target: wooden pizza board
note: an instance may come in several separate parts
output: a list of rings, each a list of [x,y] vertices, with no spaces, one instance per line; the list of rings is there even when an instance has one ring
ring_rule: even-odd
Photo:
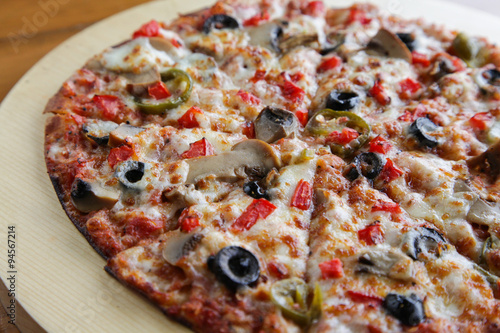
[[[15,293],[17,300],[38,324],[49,332],[188,332],[189,330],[169,320],[143,297],[123,286],[103,271],[105,261],[96,253],[71,223],[60,206],[46,172],[43,156],[43,134],[45,117],[42,112],[47,101],[59,88],[62,83],[92,55],[127,38],[143,23],[151,19],[168,20],[180,13],[185,13],[210,5],[212,0],[172,0],[151,2],[120,13],[92,26],[63,43],[37,63],[15,86],[0,106],[0,231],[0,274],[3,282],[10,288],[9,276],[15,274]],[[374,2],[389,12],[407,17],[425,17],[428,22],[440,22],[450,27],[485,36],[499,42],[500,19],[488,14],[449,3],[433,0],[378,0]],[[16,323],[22,332],[40,331],[19,308],[16,314]],[[15,226],[15,253],[13,270],[8,267],[8,226]],[[4,288],[0,288],[1,302],[7,306],[10,300]],[[332,1],[326,3],[339,7],[347,5],[352,1]]]

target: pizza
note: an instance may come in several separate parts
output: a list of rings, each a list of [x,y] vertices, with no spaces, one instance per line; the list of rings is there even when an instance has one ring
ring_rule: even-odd
[[[45,155],[48,173],[66,214],[95,250],[107,260],[106,272],[155,303],[167,316],[199,332],[500,332],[500,70],[500,50],[486,39],[419,20],[401,19],[370,4],[356,4],[347,8],[328,8],[322,1],[266,0],[259,2],[228,0],[166,22],[154,20],[139,26],[130,39],[98,53],[68,79],[46,106]]]

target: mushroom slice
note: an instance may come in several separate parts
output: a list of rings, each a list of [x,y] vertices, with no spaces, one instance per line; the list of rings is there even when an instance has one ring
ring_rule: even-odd
[[[470,208],[465,219],[470,222],[475,223],[482,225],[493,225],[495,222],[500,220],[500,210],[498,205],[493,205],[489,203],[482,199],[478,199]]]
[[[282,26],[278,23],[274,22],[269,22],[249,29],[248,31],[250,38],[250,45],[261,46],[279,53],[281,50],[279,44],[281,39],[283,35],[283,30]]]
[[[118,200],[120,196],[120,192],[109,188],[105,188],[96,182],[91,182],[76,178],[72,186],[71,193],[71,200],[76,209],[84,213],[89,213],[89,212],[105,208],[112,208]]]
[[[153,67],[148,70],[138,74],[130,72],[126,73],[122,73],[121,76],[125,77],[129,83],[127,85],[127,89],[132,95],[136,96],[140,96],[147,93],[147,88],[156,82],[161,81],[161,77],[157,67]]]
[[[400,252],[395,250],[369,249],[359,255],[356,271],[362,273],[369,273],[384,276],[398,280],[409,281],[415,281],[415,273],[412,260],[407,256]]]
[[[289,135],[297,130],[298,126],[298,122],[295,116],[292,112],[274,107],[267,106],[259,114],[254,123],[256,138],[263,141],[270,143],[274,142]]]
[[[382,28],[378,32],[369,42],[366,49],[374,52],[381,55],[392,58],[399,58],[411,63],[412,59],[411,52],[401,39],[391,32],[386,29]]]
[[[318,34],[302,34],[298,35],[293,35],[285,38],[280,41],[279,46],[280,50],[284,53],[288,52],[297,47],[302,46],[308,46],[313,43],[318,42]]]
[[[86,137],[100,145],[106,145],[108,142],[110,133],[118,127],[118,124],[111,121],[105,121],[94,119],[90,119],[83,125],[82,130]]]
[[[188,233],[184,233],[178,230],[170,232],[170,233],[162,252],[162,255],[165,261],[171,265],[175,266],[183,257],[187,256],[190,252],[194,250],[204,237],[205,236],[199,233],[192,234]]]
[[[116,147],[124,144],[127,138],[135,136],[145,130],[144,128],[138,127],[123,123],[119,125],[116,129],[111,132],[110,131],[108,144],[112,147]]]
[[[186,183],[194,183],[200,179],[210,175],[214,175],[218,178],[231,179],[237,179],[240,172],[244,172],[248,174],[266,175],[271,169],[280,167],[281,163],[270,145],[263,141],[255,139],[251,139],[239,143],[233,146],[231,151],[216,155],[195,158],[186,160],[189,165],[189,171],[187,177]]]
[[[473,169],[477,169],[481,172],[483,172],[494,180],[496,180],[500,174],[500,140],[481,154],[466,161],[468,166]]]

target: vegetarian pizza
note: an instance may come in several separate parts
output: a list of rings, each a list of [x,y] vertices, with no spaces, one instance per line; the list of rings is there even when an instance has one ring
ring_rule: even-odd
[[[65,212],[95,250],[107,260],[105,270],[127,286],[142,293],[171,318],[199,332],[500,332],[500,50],[483,38],[417,20],[401,19],[366,3],[344,8],[328,8],[321,1],[277,0],[249,1],[229,0],[167,22],[153,20],[137,28],[131,38],[96,55],[70,77],[46,106],[45,153],[47,170]]]

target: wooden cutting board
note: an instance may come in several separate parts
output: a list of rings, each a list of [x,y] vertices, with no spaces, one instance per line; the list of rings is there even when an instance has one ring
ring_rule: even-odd
[[[94,54],[129,37],[141,24],[151,19],[168,20],[180,13],[186,13],[211,4],[212,0],[172,0],[148,3],[118,14],[92,26],[62,44],[37,63],[15,86],[0,106],[0,158],[0,274],[4,283],[10,287],[8,271],[15,271],[15,288],[16,298],[39,325],[49,332],[189,332],[185,328],[169,320],[143,297],[124,287],[103,271],[105,261],[92,249],[68,219],[60,206],[46,172],[43,156],[43,133],[45,117],[42,112],[47,101],[59,88],[62,82]],[[434,0],[375,0],[376,4],[391,13],[408,17],[425,17],[427,21],[443,23],[450,27],[485,36],[499,42],[500,19],[485,13],[448,3]],[[9,225],[15,228],[15,248],[14,269],[9,269],[7,259]],[[16,318],[20,330],[30,330],[24,316]],[[347,0],[333,1],[329,5],[344,6],[353,2]],[[3,304],[10,301],[4,290],[0,290]]]

